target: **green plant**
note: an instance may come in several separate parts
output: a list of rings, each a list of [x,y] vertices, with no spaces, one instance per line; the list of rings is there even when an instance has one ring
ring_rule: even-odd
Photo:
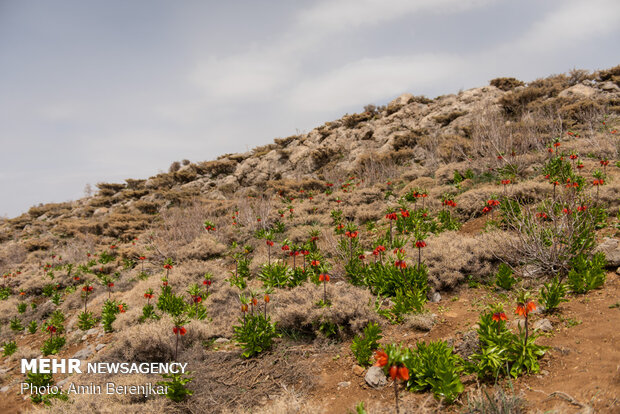
[[[27,304],[24,302],[20,302],[22,303],[18,303],[17,307],[18,313],[22,314],[25,313],[25,312],[27,308]]]
[[[186,307],[186,303],[182,296],[173,294],[171,289],[169,285],[164,285],[161,289],[161,293],[158,299],[157,304],[157,308],[161,311],[170,314],[172,317],[181,315],[184,312]]]
[[[5,300],[9,298],[11,294],[11,288],[7,286],[3,286],[5,287],[0,287],[0,300]]]
[[[274,338],[279,336],[276,332],[276,324],[270,322],[270,316],[265,317],[260,313],[247,315],[244,320],[239,319],[240,325],[233,326],[234,333],[233,337],[237,343],[241,346],[244,351],[242,355],[247,359],[271,348]]]
[[[420,341],[411,353],[409,357],[405,359],[405,365],[409,369],[410,377],[406,384],[407,388],[414,391],[424,391],[430,389],[437,399],[441,399],[447,403],[452,403],[464,389],[459,376],[463,369],[462,359],[458,355],[454,354],[452,348],[444,341],[437,341],[426,344]]]
[[[185,385],[194,379],[191,377],[186,377],[181,373],[176,374],[172,373],[170,374],[162,374],[163,378],[168,380],[160,381],[156,384],[166,387],[166,397],[175,402],[180,402],[184,400],[189,396],[193,395],[193,391],[188,389]],[[190,374],[191,372],[186,373]]]
[[[507,265],[503,263],[501,263],[495,278],[495,284],[502,289],[506,290],[510,290],[517,281],[517,279],[513,276],[513,272],[511,268]]]
[[[94,317],[92,312],[86,312],[82,311],[78,316],[78,326],[81,330],[86,331],[92,328],[97,322],[97,318]]]
[[[18,332],[18,331],[22,331],[25,329],[21,322],[17,316],[16,316],[11,319],[10,320],[10,330]]]
[[[126,311],[127,309],[127,305],[119,301],[113,301],[108,299],[104,303],[101,318],[103,327],[105,332],[113,332],[112,324],[116,319],[117,315]]]
[[[377,349],[379,345],[378,342],[382,337],[381,333],[381,329],[379,325],[373,322],[369,322],[367,326],[364,328],[363,335],[357,335],[352,342],[351,349],[356,359],[361,366],[369,366],[373,351]]]
[[[36,333],[38,326],[37,322],[33,320],[33,321],[30,322],[28,326],[28,331],[31,335],[32,334]]]
[[[11,355],[16,352],[17,348],[15,341],[11,341],[3,343],[3,357],[7,357]]]
[[[544,284],[540,291],[540,302],[544,307],[546,313],[552,313],[557,310],[560,303],[569,301],[565,298],[567,291],[567,286],[559,281],[559,279],[556,275],[551,282]]]
[[[467,406],[463,411],[464,414],[521,414],[525,412],[525,407],[526,401],[522,395],[515,394],[511,383],[510,386],[510,392],[506,391],[500,386],[496,386],[491,393],[485,388],[479,388],[477,392],[471,392],[467,398]]]
[[[139,319],[141,323],[149,319],[157,320],[161,318],[156,314],[154,310],[154,306],[150,303],[146,305],[145,304],[142,310],[142,314]]]
[[[55,336],[51,335],[43,344],[41,351],[44,356],[57,354],[60,350],[65,344],[66,340],[64,336]]]
[[[60,391],[56,391],[56,388],[51,387],[54,383],[52,376],[52,374],[36,373],[28,372],[25,381],[35,392],[30,396],[32,402],[36,404],[43,403],[49,406],[51,398],[57,398],[64,401],[68,400],[68,397]],[[46,389],[49,387],[50,391],[49,393],[40,394],[37,390]]]
[[[271,264],[263,264],[258,274],[258,278],[262,281],[265,287],[286,287],[290,285],[291,279],[291,270],[286,263],[276,261]]]
[[[591,260],[588,260],[585,254],[580,254],[571,261],[572,267],[568,274],[568,278],[567,282],[571,290],[576,293],[585,293],[593,289],[595,289],[603,285],[606,279],[605,270],[606,261],[604,253],[600,252],[594,255]]]
[[[51,300],[54,305],[59,306],[62,302],[62,295],[58,292],[54,292],[51,297]]]

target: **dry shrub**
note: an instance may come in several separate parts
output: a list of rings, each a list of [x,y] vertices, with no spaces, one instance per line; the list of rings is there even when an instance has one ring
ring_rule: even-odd
[[[567,126],[571,128],[582,128],[593,134],[599,123],[605,113],[605,108],[603,104],[597,101],[588,98],[577,101],[571,100],[560,108],[560,112]]]
[[[318,334],[320,323],[330,323],[339,325],[339,335],[345,337],[361,332],[369,321],[379,322],[379,318],[372,308],[373,298],[368,290],[359,288],[343,282],[343,283],[330,283],[328,287],[328,299],[333,304],[329,307],[321,308],[316,305],[323,297],[323,288],[310,283],[288,290],[274,292],[273,296],[271,313],[279,328],[287,330]]]
[[[70,212],[72,207],[71,202],[65,202],[63,203],[57,203],[39,204],[41,205],[31,207],[28,211],[28,215],[34,218],[41,216],[45,214],[47,218],[53,218]]]
[[[300,190],[309,191],[322,191],[326,188],[324,182],[316,179],[310,179],[296,180],[285,179],[281,180],[267,181],[267,187],[273,189],[277,193],[283,196],[298,196]]]
[[[345,115],[342,119],[343,125],[348,128],[354,128],[360,123],[368,120],[372,118],[372,114],[371,114],[367,112],[362,113],[349,115]]]
[[[353,207],[345,209],[344,212],[347,217],[354,217],[358,223],[362,224],[371,221],[376,221],[380,219],[384,216],[385,208],[385,203],[381,201],[377,201],[371,204],[358,205],[358,207]]]
[[[189,244],[178,250],[178,257],[181,259],[189,259],[208,260],[222,255],[226,250],[227,247],[215,240],[213,236],[206,234],[202,234],[196,238]]]
[[[335,156],[339,153],[338,149],[330,147],[321,147],[314,150],[310,153],[311,160],[313,161],[315,171],[316,170],[322,168],[330,163]]]
[[[436,318],[432,314],[426,313],[420,314],[406,314],[403,324],[406,328],[414,330],[424,331],[426,332],[430,331],[436,322]]]
[[[386,153],[378,154],[374,152],[360,156],[357,160],[357,164],[352,173],[364,179],[365,185],[371,186],[377,183],[382,183],[400,176],[401,167],[397,164],[400,161],[413,158],[413,150],[403,147],[395,151]]]
[[[27,247],[20,243],[14,241],[10,241],[10,242],[3,244],[0,249],[0,273],[3,270],[8,270],[12,268],[16,268],[23,263],[27,256]]]
[[[110,345],[110,349],[105,355],[107,361],[138,362],[168,362],[174,358],[175,346],[175,336],[172,331],[173,324],[172,319],[165,313],[160,320],[142,323],[137,330],[135,326],[126,327],[116,334],[114,343]],[[188,333],[179,339],[179,359],[183,360],[183,354],[195,343],[200,343],[209,339],[207,321],[192,320],[186,327]],[[114,327],[123,325],[115,322]]]
[[[122,183],[105,183],[101,182],[96,184],[96,185],[99,190],[98,195],[106,197],[107,196],[112,196],[120,191],[126,187],[126,185]]]
[[[150,223],[152,219],[150,215],[138,214],[113,213],[108,215],[103,223],[103,234],[107,236],[124,239],[128,240],[138,236]]]
[[[393,149],[397,151],[403,148],[412,148],[416,146],[419,141],[421,137],[427,136],[430,133],[425,129],[413,129],[403,134],[395,135],[392,142]]]
[[[491,86],[494,86],[503,91],[509,91],[517,87],[525,85],[523,84],[525,83],[513,77],[503,77],[501,78],[496,78],[491,80],[490,83]]]
[[[145,187],[151,189],[164,189],[172,187],[175,183],[173,175],[168,173],[161,173],[149,178],[145,183]]]
[[[22,242],[23,246],[28,252],[32,252],[40,250],[46,251],[52,248],[53,243],[49,237],[42,238],[36,237]]]
[[[178,171],[181,167],[181,165],[179,161],[173,161],[169,167],[168,172],[170,173],[174,173]]]
[[[265,196],[266,197],[249,198],[247,197],[239,199],[237,203],[239,214],[237,222],[247,230],[253,232],[259,228],[266,228],[271,225],[272,213],[277,209],[275,200],[271,197]],[[260,222],[256,219],[260,217],[261,218]]]
[[[442,160],[448,162],[464,160],[469,157],[472,151],[472,144],[471,140],[460,135],[450,134],[441,136],[437,139],[438,144],[434,153]]]
[[[161,208],[161,204],[154,201],[141,200],[137,200],[132,206],[141,212],[145,214],[156,214],[159,210]]]
[[[491,274],[494,263],[498,261],[496,254],[502,248],[491,243],[492,237],[487,233],[478,234],[472,237],[451,231],[429,237],[427,246],[424,250],[422,257],[429,270],[429,283],[436,289],[440,290],[453,288],[466,277],[471,275],[480,281]]]
[[[443,127],[444,127],[448,126],[451,122],[458,118],[467,114],[467,111],[452,111],[450,112],[444,113],[436,116],[435,115],[433,119]]]
[[[192,181],[196,179],[198,175],[197,168],[193,165],[187,165],[175,172],[174,173],[174,179],[178,182],[183,183],[187,183]]]
[[[133,190],[143,189],[146,181],[145,179],[132,179],[130,178],[125,180],[126,182],[127,188]]]

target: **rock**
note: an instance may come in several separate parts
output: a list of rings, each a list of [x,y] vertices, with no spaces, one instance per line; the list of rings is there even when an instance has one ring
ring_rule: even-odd
[[[480,350],[480,347],[478,335],[475,330],[471,330],[464,333],[462,338],[455,348],[455,352],[463,358],[467,358]]]
[[[599,87],[601,90],[609,92],[616,92],[620,91],[620,87],[614,83],[610,81],[607,81],[600,84]]]
[[[365,370],[362,366],[358,365],[353,365],[352,369],[354,374],[360,376],[362,376],[363,375]]]
[[[214,342],[216,344],[220,344],[229,343],[230,341],[230,339],[222,337],[215,339]]]
[[[349,381],[344,381],[339,383],[338,382],[338,387],[341,388],[346,388],[350,386],[351,384],[351,382]]]
[[[101,208],[97,208],[93,213],[93,217],[99,217],[104,215],[107,214],[109,210],[108,209],[104,207],[99,207]]]
[[[439,292],[433,292],[430,296],[430,302],[433,303],[439,303],[441,300],[441,296]]]
[[[619,276],[620,274],[620,268],[619,266],[616,270],[616,272]]]
[[[525,320],[523,319],[516,319],[512,321],[511,320],[511,324],[514,329],[518,329],[520,326],[522,330],[523,329],[525,328]]]
[[[84,334],[81,338],[81,341],[86,341],[88,337],[89,336],[85,334],[85,336]]]
[[[365,376],[365,380],[367,384],[373,388],[378,389],[384,387],[387,383],[387,379],[381,367],[375,366],[371,366],[368,370]]]
[[[595,95],[597,91],[593,88],[582,84],[578,84],[564,90],[558,94],[559,97],[576,98],[589,98]]]
[[[83,360],[85,360],[91,357],[94,353],[94,348],[92,345],[84,348],[76,352],[71,358]]]
[[[9,388],[9,386],[5,386],[1,388],[0,387],[0,392],[4,393],[8,392]]]
[[[553,328],[552,324],[549,320],[545,318],[546,319],[541,319],[537,321],[533,324],[533,329],[535,330],[539,330],[545,332],[549,332],[553,330]]]
[[[95,351],[99,352],[101,350],[107,345],[105,344],[99,344],[95,347]]]
[[[98,338],[100,338],[104,336],[104,333],[102,332],[98,334],[97,337]]]
[[[86,335],[93,335],[98,332],[98,328],[92,328],[87,331],[86,330]]]
[[[606,267],[610,269],[617,268],[620,264],[620,241],[616,239],[608,237],[605,237],[601,243],[595,248],[595,252],[604,252],[607,262]]]

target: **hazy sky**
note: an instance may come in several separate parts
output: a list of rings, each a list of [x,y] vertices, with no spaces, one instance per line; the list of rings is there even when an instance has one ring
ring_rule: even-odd
[[[86,184],[152,176],[177,159],[208,160],[227,152],[242,152],[277,138],[305,131],[347,113],[360,112],[367,103],[384,104],[404,92],[431,97],[485,84],[494,77],[514,76],[526,81],[576,68],[595,70],[620,64],[620,0],[508,0],[344,0],[306,1],[0,0],[0,188],[1,192],[0,215],[14,216],[41,202],[58,202],[81,197]]]

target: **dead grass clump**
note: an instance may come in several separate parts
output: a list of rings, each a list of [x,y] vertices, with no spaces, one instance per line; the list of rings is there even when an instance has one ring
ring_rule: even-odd
[[[377,183],[384,183],[390,179],[393,179],[400,176],[401,166],[398,165],[393,158],[392,155],[396,153],[402,154],[407,153],[411,159],[412,154],[410,149],[403,146],[397,150],[388,154],[379,154],[372,152],[358,157],[356,166],[353,172],[356,176],[363,177],[366,185],[373,185]]]
[[[491,86],[494,86],[503,91],[509,91],[517,87],[525,85],[523,84],[525,83],[513,77],[503,77],[501,78],[496,78],[491,80],[490,83]]]
[[[48,237],[42,238],[38,237],[34,237],[23,242],[23,246],[28,252],[41,251],[45,251],[51,249],[53,244]]]
[[[403,148],[413,148],[418,142],[421,137],[429,135],[427,129],[413,129],[404,134],[396,135],[392,142],[393,149],[397,151]]]
[[[145,214],[156,214],[162,206],[160,204],[154,201],[141,200],[137,200],[132,206],[134,207],[141,212]]]
[[[310,153],[310,157],[314,165],[314,169],[319,169],[325,166],[330,163],[333,159],[339,152],[336,148],[328,147],[321,147],[314,150]]]
[[[365,112],[361,113],[349,115],[346,115],[342,118],[343,124],[346,127],[351,129],[356,127],[359,123],[366,121],[372,118],[372,114],[368,112]]]
[[[444,127],[448,126],[451,122],[460,117],[467,114],[467,111],[452,111],[450,112],[445,113],[435,116],[433,119],[443,127]]]
[[[406,314],[403,324],[407,329],[422,331],[426,332],[430,331],[436,322],[436,317],[429,313],[424,313],[420,314]]]
[[[198,175],[197,168],[193,165],[190,164],[185,166],[174,172],[174,179],[178,182],[183,183],[187,183],[192,181],[196,179]]]
[[[149,189],[164,189],[172,187],[175,183],[173,175],[168,173],[161,173],[149,178],[145,183],[145,187]]]
[[[125,180],[126,182],[127,189],[133,190],[144,189],[144,187],[146,180],[144,179],[132,179],[130,178]]]
[[[70,202],[66,202],[62,203],[57,203],[39,204],[41,205],[31,207],[28,211],[29,215],[34,218],[39,217],[43,215],[48,218],[58,217],[63,214],[70,212],[72,207]]]
[[[114,195],[126,187],[126,184],[120,183],[105,183],[101,182],[96,185],[99,190],[98,195],[105,197],[113,196]]]
[[[239,352],[205,352],[199,348],[194,348],[193,354],[188,355],[191,368],[194,373],[194,381],[188,385],[195,393],[185,404],[188,412],[204,412],[205,407],[209,407],[209,412],[215,413],[266,412],[277,412],[269,402],[270,396],[276,396],[281,393],[294,392],[298,395],[307,392],[314,384],[318,374],[312,354],[305,349],[291,348],[278,349],[277,353],[262,354],[258,357],[246,360],[241,358]],[[296,407],[292,400],[289,404],[281,404],[285,407]],[[265,405],[264,411],[259,409],[260,405]],[[283,411],[287,413],[299,411]]]
[[[367,290],[356,287],[346,283],[338,283],[328,286],[328,297],[332,304],[330,307],[323,308],[316,305],[323,297],[323,290],[321,286],[317,286],[311,283],[307,283],[294,289],[274,292],[273,298],[272,315],[280,329],[318,335],[325,333],[328,327],[335,327],[335,334],[341,337],[347,337],[361,332],[369,321],[379,322],[379,318],[371,306],[373,297]]]
[[[178,252],[178,257],[182,259],[188,259],[207,260],[218,257],[226,252],[226,246],[220,243],[211,236],[207,234],[202,234],[196,238],[189,244],[181,248]]]
[[[151,218],[149,215],[113,213],[106,217],[104,224],[103,222],[104,235],[117,238],[130,239],[138,236],[151,222]]]
[[[450,231],[429,238],[427,247],[423,253],[423,258],[429,270],[429,282],[436,290],[453,289],[460,282],[470,275],[479,280],[483,280],[492,273],[493,266],[498,260],[495,255],[500,247],[490,243],[491,237],[486,233],[479,234],[472,237]]]
[[[159,190],[156,194],[160,197],[167,201],[169,207],[180,206],[187,206],[193,203],[196,198],[200,196],[200,189],[196,188],[175,187],[169,190]]]
[[[443,135],[438,138],[438,144],[434,152],[442,160],[448,162],[461,161],[467,158],[471,155],[473,146],[471,140],[460,135],[452,134]]]
[[[576,102],[573,100],[561,107],[560,112],[567,126],[574,128],[581,127],[591,131],[594,130],[598,121],[605,113],[604,105],[597,101],[590,99],[583,99]]]
[[[301,136],[299,135],[295,135],[284,138],[278,138],[274,139],[274,142],[279,146],[283,148],[286,147],[292,142],[296,140],[301,138]]]
[[[273,189],[277,193],[283,196],[299,196],[299,190],[308,191],[322,191],[326,188],[324,182],[316,179],[290,180],[292,179],[284,179],[280,180],[267,181],[267,187]]]

